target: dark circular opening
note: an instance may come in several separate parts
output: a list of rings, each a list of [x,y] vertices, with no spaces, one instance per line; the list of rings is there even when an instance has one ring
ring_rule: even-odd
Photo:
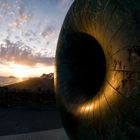
[[[88,34],[84,33],[66,33],[68,34],[64,35],[63,42],[61,45],[58,55],[58,69],[61,70],[61,74],[60,78],[63,82],[64,90],[65,88],[64,95],[65,97],[66,95],[66,99],[70,101],[77,100],[77,101],[81,99],[84,101],[87,101],[87,99],[90,99],[95,96],[101,87],[105,77],[106,69],[106,62],[104,53],[101,46],[100,45],[95,38],[94,38]]]

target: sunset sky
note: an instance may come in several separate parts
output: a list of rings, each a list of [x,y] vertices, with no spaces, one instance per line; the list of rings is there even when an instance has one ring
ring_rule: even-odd
[[[56,48],[58,38],[61,27],[65,16],[69,8],[73,1],[74,0],[0,0],[0,22],[1,20],[0,29],[0,76],[8,76],[13,75],[19,77],[26,77],[39,76],[43,73],[48,73],[53,72],[54,66],[54,59]]]

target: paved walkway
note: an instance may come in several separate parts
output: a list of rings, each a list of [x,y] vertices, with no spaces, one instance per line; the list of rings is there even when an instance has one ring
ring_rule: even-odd
[[[59,114],[57,110],[41,110],[43,111],[35,110],[15,109],[5,108],[0,108],[0,136],[13,135],[26,133],[30,133],[44,131],[54,129],[62,128],[62,126]]]
[[[0,140],[69,140],[63,128],[59,129],[51,130],[46,131],[33,133],[24,134],[12,135],[6,136],[2,136],[1,135]]]

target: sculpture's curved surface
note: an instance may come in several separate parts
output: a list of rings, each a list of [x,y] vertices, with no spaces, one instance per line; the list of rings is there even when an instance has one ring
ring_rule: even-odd
[[[63,123],[67,133],[72,140],[119,140],[135,140],[140,138],[140,0],[135,0],[75,0],[66,17],[60,34],[56,55],[56,73],[55,81],[56,95]]]

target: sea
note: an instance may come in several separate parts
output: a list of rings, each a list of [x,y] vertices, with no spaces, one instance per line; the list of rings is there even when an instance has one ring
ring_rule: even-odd
[[[12,84],[24,81],[26,79],[22,78],[10,77],[6,77],[0,76],[0,87]]]

